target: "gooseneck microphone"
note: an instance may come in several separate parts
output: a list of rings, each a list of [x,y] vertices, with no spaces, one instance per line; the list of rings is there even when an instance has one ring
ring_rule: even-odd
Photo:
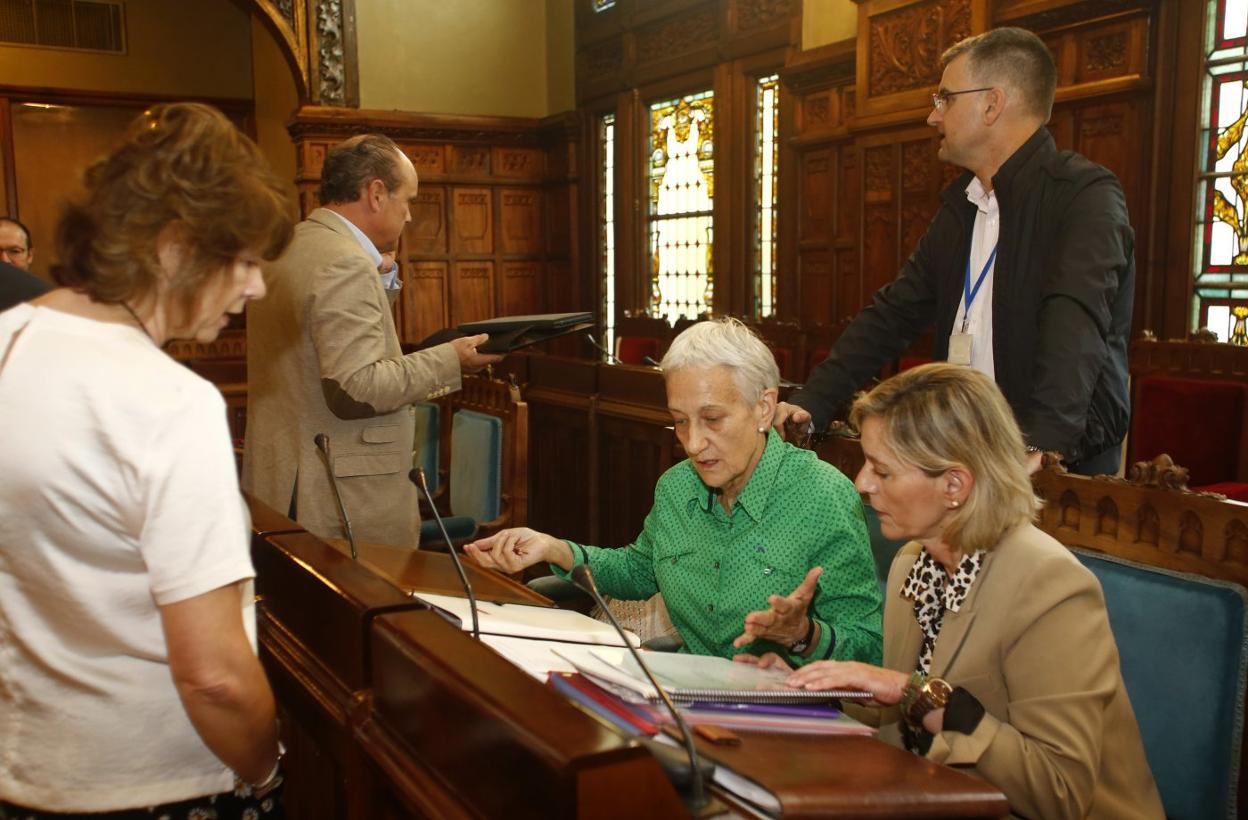
[[[349,518],[343,502],[333,469],[329,438],[325,433],[317,433],[314,438],[314,442],[321,454],[327,470],[329,480],[349,545],[352,559],[358,561],[358,553],[357,546]]]
[[[689,793],[683,796],[695,818],[711,801],[706,792],[701,763],[688,726],[667,693],[657,680],[616,619],[597,588],[590,568],[586,563],[573,567],[570,576],[574,583],[589,594],[606,615],[639,666],[673,717],[682,737],[691,771]]]
[[[592,346],[606,357],[609,364],[621,364],[620,359],[612,353],[595,338],[591,332],[585,332],[584,337]]]
[[[452,541],[437,510],[432,496],[427,486],[426,478],[423,469],[415,468],[409,472],[409,478],[424,494],[449,552],[465,591],[471,615],[472,625],[472,634],[475,639],[480,639],[476,596]]]

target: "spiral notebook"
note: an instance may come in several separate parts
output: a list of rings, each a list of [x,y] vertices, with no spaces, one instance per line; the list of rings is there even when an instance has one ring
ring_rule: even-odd
[[[853,690],[835,690],[815,691],[791,689],[784,684],[789,673],[776,668],[764,669],[748,664],[736,663],[723,658],[676,653],[647,652],[644,659],[657,680],[673,701],[685,703],[699,702],[742,703],[808,703],[870,698],[870,693]],[[660,697],[628,651],[596,647],[586,655],[568,659],[582,674],[622,695],[657,702]]]

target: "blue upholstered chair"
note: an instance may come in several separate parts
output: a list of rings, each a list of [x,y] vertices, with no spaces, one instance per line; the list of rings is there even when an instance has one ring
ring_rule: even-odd
[[[1248,627],[1245,616],[1248,594],[1237,584],[1151,567],[1110,556],[1074,549],[1075,554],[1098,578],[1103,588],[1111,626],[1119,649],[1123,677],[1136,715],[1148,758],[1169,819],[1236,818],[1244,719],[1245,684],[1248,679]]]
[[[481,377],[464,377],[462,390],[445,400],[440,409],[442,456],[448,463],[446,490],[438,500],[449,535],[455,543],[486,535],[505,527],[522,526],[527,520],[527,408],[514,385]],[[437,547],[443,543],[435,520],[426,515],[421,527],[421,546]]]
[[[416,426],[414,464],[425,472],[430,493],[437,497],[442,487],[439,472],[441,467],[440,450],[441,427],[440,416],[441,409],[437,403],[422,402],[414,405]]]
[[[878,517],[873,508],[868,504],[864,504],[864,516],[866,521],[871,548],[882,593],[886,596],[888,592],[886,588],[888,576],[892,562],[898,551],[908,540],[892,540],[882,534]]]

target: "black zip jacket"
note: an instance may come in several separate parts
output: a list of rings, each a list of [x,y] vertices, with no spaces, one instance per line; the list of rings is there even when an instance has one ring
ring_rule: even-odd
[[[1129,420],[1127,352],[1133,303],[1134,273],[1134,233],[1129,223],[1123,190],[1112,172],[1071,151],[1058,151],[1048,130],[1042,127],[1007,160],[992,180],[1000,211],[998,255],[995,263],[992,312],[995,377],[1029,444],[1062,453],[1067,463],[1082,461],[1122,442]],[[923,331],[935,326],[934,359],[947,360],[949,338],[961,296],[977,208],[964,194],[973,175],[968,171],[942,192],[942,206],[895,280],[881,288],[837,340],[828,358],[812,371],[805,386],[789,400],[811,412],[817,430],[823,430],[839,408],[886,363],[904,352]]]

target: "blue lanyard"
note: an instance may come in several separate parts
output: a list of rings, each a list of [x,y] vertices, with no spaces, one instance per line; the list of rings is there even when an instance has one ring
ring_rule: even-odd
[[[964,313],[961,329],[965,332],[970,308],[995,260],[999,246],[995,244],[972,290],[970,283],[971,267],[969,253],[967,262],[964,283]]]

